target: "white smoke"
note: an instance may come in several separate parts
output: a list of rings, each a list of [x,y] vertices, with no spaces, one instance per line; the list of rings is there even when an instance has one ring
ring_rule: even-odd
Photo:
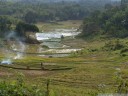
[[[23,59],[23,54],[19,52],[18,51],[16,57],[15,55],[13,59]]]
[[[24,43],[22,42],[18,39],[16,40],[17,44],[18,45],[14,45],[18,47],[19,48],[15,48],[14,46],[13,50],[17,50],[16,55],[16,57],[15,55],[13,59],[23,59],[24,56],[24,52],[26,48]]]
[[[12,64],[12,59],[11,61],[12,56],[10,51],[6,49],[3,49],[2,51],[5,57],[1,62],[1,64]]]
[[[3,51],[5,54],[5,58],[0,62],[3,64],[12,64],[12,61],[15,59],[23,59],[25,50],[26,48],[25,49],[25,44],[23,43],[19,37],[18,38],[15,32],[11,32],[4,38],[8,41],[12,41],[13,40],[14,41],[12,45],[10,45],[10,50],[9,50],[7,50],[7,49]],[[11,50],[14,50],[12,51],[16,52],[15,56],[14,54]]]
[[[10,59],[6,59],[2,60],[1,64],[12,64],[12,60]]]

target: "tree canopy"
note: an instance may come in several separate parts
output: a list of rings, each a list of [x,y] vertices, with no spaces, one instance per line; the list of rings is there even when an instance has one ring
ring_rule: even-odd
[[[11,29],[12,22],[9,20],[10,19],[5,16],[0,16],[0,37],[4,36],[6,32],[10,31]]]
[[[90,35],[97,34],[109,36],[114,37],[122,37],[120,38],[127,37],[128,35],[128,6],[114,6],[110,8],[107,8],[104,12],[98,11],[93,12],[90,17],[85,19],[83,25],[83,32],[82,32],[84,36],[88,36],[88,34]],[[92,28],[94,29],[91,29]]]
[[[17,35],[22,36],[27,36],[25,35],[26,33],[27,32],[39,32],[39,31],[38,27],[32,24],[28,24],[23,22],[19,22],[16,26],[16,29]]]
[[[45,0],[11,0],[1,0],[0,3],[0,15],[7,15],[5,16],[11,17],[17,20],[18,19],[26,22],[27,23],[32,23],[48,21],[58,20],[62,21],[63,20],[80,20],[87,16],[89,16],[90,12],[91,12],[96,9],[102,9],[103,7],[106,3],[110,3],[110,0],[101,0],[99,3],[99,0],[65,0],[50,0],[46,2],[45,1]]]

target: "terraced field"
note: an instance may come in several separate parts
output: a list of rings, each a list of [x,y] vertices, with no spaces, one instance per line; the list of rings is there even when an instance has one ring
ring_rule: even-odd
[[[125,56],[119,52],[123,49],[112,51],[103,50],[104,45],[105,46],[106,42],[110,41],[110,40],[101,39],[99,40],[93,40],[89,41],[76,38],[65,38],[60,42],[68,46],[80,48],[82,48],[83,49],[75,52],[71,52],[69,56],[63,57],[54,57],[50,56],[46,57],[38,56],[39,55],[43,55],[43,53],[36,53],[36,51],[39,46],[40,45],[30,45],[30,50],[26,51],[22,55],[23,58],[17,59],[13,59],[11,63],[12,64],[0,64],[0,80],[3,80],[12,82],[17,79],[18,74],[21,73],[24,75],[23,77],[27,85],[38,85],[42,90],[46,90],[47,88],[47,83],[49,80],[49,92],[50,96],[96,96],[101,93],[116,93],[118,89],[119,83],[117,83],[117,78],[120,77],[123,81],[127,81],[128,80],[127,76],[128,72],[127,67],[128,69],[127,60],[127,52],[125,52]],[[4,50],[2,46],[1,47],[0,58],[1,62],[5,57],[5,56],[12,55],[12,57],[15,57],[17,53],[18,52],[10,49],[8,49],[9,51],[8,55],[7,53],[2,50]],[[127,43],[128,39],[122,39],[121,41],[125,43]],[[5,44],[6,48],[11,48],[6,45]],[[112,41],[114,41],[114,39],[111,40]]]

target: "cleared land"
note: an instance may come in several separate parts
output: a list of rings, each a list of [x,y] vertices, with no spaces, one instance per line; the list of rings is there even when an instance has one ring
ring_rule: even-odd
[[[127,55],[127,51],[124,57],[120,52],[123,49],[115,50],[116,51],[108,50],[110,51],[103,50],[103,46],[104,47],[106,42],[110,41],[110,40],[106,40],[100,39],[102,40],[87,41],[80,39],[69,39],[65,38],[62,42],[67,45],[69,45],[74,47],[85,48],[81,51],[80,51],[73,53],[68,57],[58,58],[44,58],[36,56],[30,56],[32,55],[27,56],[23,59],[19,60],[14,60],[13,65],[8,65],[0,66],[0,80],[12,81],[12,82],[17,78],[17,74],[19,73],[23,73],[25,82],[28,86],[34,84],[39,85],[40,88],[44,88],[41,90],[46,90],[46,81],[50,79],[50,84],[49,88],[51,96],[95,96],[99,93],[115,93],[118,88],[117,89],[118,84],[116,78],[118,74],[118,72],[123,79],[123,80],[127,80],[127,76],[128,72],[127,67],[128,69],[127,61],[128,63]],[[123,43],[127,43],[128,41],[127,39],[123,39],[121,40]],[[1,61],[3,59],[3,55],[1,53],[0,57]],[[43,62],[43,68],[42,70],[41,62]],[[113,41],[116,39],[112,39],[111,41]],[[11,68],[6,68],[9,67]]]

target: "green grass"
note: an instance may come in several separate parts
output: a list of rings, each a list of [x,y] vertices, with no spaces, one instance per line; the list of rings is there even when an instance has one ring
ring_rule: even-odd
[[[116,68],[121,68],[122,71],[123,69],[123,74],[124,74],[128,73],[128,71],[127,70],[122,68],[123,66],[120,62],[112,61],[120,57],[118,56],[109,54],[106,52],[97,52],[93,53],[88,53],[86,56],[84,53],[84,56],[77,57],[53,58],[42,58],[30,56],[22,60],[16,60],[14,65],[12,66],[18,66],[19,63],[22,66],[39,67],[40,62],[50,63],[54,63],[59,66],[66,66],[74,68],[70,70],[50,71],[28,71],[9,69],[5,68],[1,68],[0,72],[9,73],[14,76],[10,79],[12,80],[15,79],[16,73],[19,72],[23,72],[21,73],[25,74],[26,82],[28,82],[33,84],[35,83],[42,84],[44,80],[45,81],[48,77],[51,81],[50,86],[50,90],[54,92],[58,96],[63,96],[67,95],[72,96],[85,96],[85,94],[89,95],[92,92],[101,92],[98,90],[102,90],[97,87],[102,84],[106,85],[107,86],[103,89],[101,89],[106,91],[104,92],[114,92],[114,89],[113,91],[111,90],[113,87],[115,81],[114,78],[116,71],[117,73]],[[8,79],[7,74],[5,74],[1,77],[6,78],[7,81]],[[115,59],[110,59],[113,57]],[[44,82],[44,86],[45,86],[45,82]]]
[[[59,22],[49,23],[51,22],[47,23],[38,23],[36,24],[41,32],[44,31],[44,32],[47,31],[45,32],[50,31],[57,29],[63,29],[76,28],[78,29],[79,27],[82,23],[82,21],[80,20],[71,20],[67,21]]]
[[[46,90],[46,83],[47,79],[50,79],[50,87],[49,85],[50,92],[50,96],[95,96],[99,93],[115,93],[117,89],[117,85],[116,81],[118,80],[115,78],[118,72],[120,74],[124,80],[128,80],[127,76],[128,72],[127,67],[128,69],[128,56],[122,56],[119,52],[123,49],[117,50],[107,50],[109,51],[103,50],[103,48],[106,42],[107,42],[111,40],[104,39],[86,41],[81,39],[76,38],[78,39],[65,38],[62,42],[64,44],[72,46],[72,48],[83,48],[81,51],[77,52],[73,52],[69,57],[59,58],[45,58],[34,55],[30,55],[30,54],[25,56],[24,59],[18,60],[14,60],[13,65],[9,65],[10,67],[14,67],[27,68],[28,65],[31,68],[40,68],[41,61],[42,62],[47,65],[43,66],[46,67],[50,69],[55,68],[64,68],[62,67],[73,68],[69,70],[23,70],[9,68],[1,67],[0,65],[0,80],[11,81],[15,80],[17,77],[17,73],[22,73],[26,76],[24,78],[25,82],[28,86],[33,84],[37,85],[44,90]],[[51,30],[55,28],[67,28],[73,26],[75,27],[78,24],[70,22],[66,21],[68,22],[64,22],[68,25],[63,24],[65,25],[57,24],[59,25],[45,24],[45,26],[39,23],[40,30],[44,30],[44,31],[49,29]],[[39,46],[35,45],[31,45],[32,49],[27,51],[27,52],[34,53],[36,48]],[[120,39],[121,42],[127,45],[128,39]],[[1,49],[0,60],[4,59],[4,54],[2,54],[2,50]],[[114,38],[110,41],[114,41],[115,39]]]

